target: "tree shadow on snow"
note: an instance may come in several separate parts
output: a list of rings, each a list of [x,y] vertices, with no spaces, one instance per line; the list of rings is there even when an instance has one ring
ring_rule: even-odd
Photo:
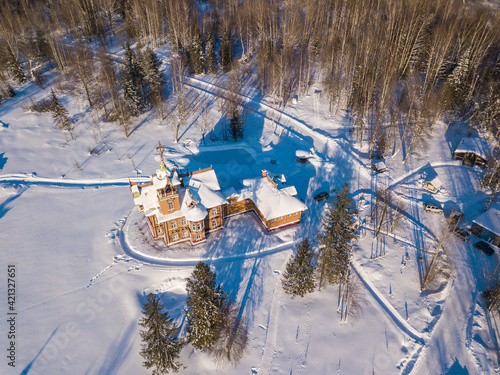
[[[455,361],[448,371],[447,370],[446,375],[467,375],[470,373],[469,372],[465,366],[463,368],[461,365],[458,359],[455,359]]]
[[[28,374],[32,367],[33,366],[40,355],[41,354],[52,339],[58,330],[59,328],[58,326],[51,334],[45,343],[40,350],[35,356],[32,360],[24,369],[20,374],[20,375],[24,375]]]
[[[97,373],[104,374],[119,374],[124,361],[130,355],[135,339],[135,332],[138,326],[136,321],[132,320],[128,326],[122,334],[120,338],[117,338],[109,348],[108,351],[104,357],[104,362],[100,369]]]

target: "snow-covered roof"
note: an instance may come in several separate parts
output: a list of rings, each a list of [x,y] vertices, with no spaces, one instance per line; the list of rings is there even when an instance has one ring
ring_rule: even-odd
[[[424,180],[424,183],[431,184],[436,188],[439,189],[442,187],[442,183],[437,174],[433,175],[427,175]]]
[[[197,172],[193,173],[191,176],[185,177],[187,186],[190,186],[190,180],[197,180],[200,184],[204,185],[210,189],[216,191],[220,191],[220,186],[216,175],[214,169],[210,169],[205,171],[197,173]]]
[[[266,177],[262,178],[248,179],[241,181],[245,187],[239,192],[239,201],[247,199],[251,199],[267,220],[276,218],[301,211],[307,210],[307,206],[302,202],[290,194],[290,190],[284,189],[278,190]]]
[[[152,179],[155,190],[165,188],[167,184],[167,179],[166,177],[162,177],[157,175],[153,175]]]
[[[295,154],[297,158],[307,158],[312,155],[311,154],[309,151],[302,150],[296,150]]]
[[[176,169],[173,173],[171,180],[172,185],[177,186],[181,184],[178,174],[177,170]]]
[[[384,161],[380,160],[376,160],[378,161],[372,161],[371,164],[378,170],[384,170],[386,169],[386,165]]]
[[[134,198],[135,205],[140,205],[144,207],[144,212],[146,216],[150,216],[154,214],[153,211],[159,208],[159,204],[158,199],[156,193],[156,189],[154,185],[148,185],[141,188],[140,190],[137,188],[140,193],[139,197]]]
[[[496,234],[496,235],[500,235],[500,210],[498,206],[491,206],[487,211],[483,213],[473,220],[473,222],[490,231]]]
[[[282,192],[285,192],[292,196],[296,196],[297,195],[297,191],[295,187],[294,186],[291,186],[281,189]]]
[[[462,140],[455,150],[455,153],[473,153],[476,155],[481,157],[486,160],[491,152],[491,147],[489,143],[485,140],[481,138],[475,137],[469,137],[461,139]]]

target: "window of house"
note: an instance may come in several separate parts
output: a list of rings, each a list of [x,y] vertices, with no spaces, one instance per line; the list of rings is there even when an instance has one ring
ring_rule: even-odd
[[[217,227],[218,225],[217,221],[218,220],[214,219],[212,221],[212,227]]]
[[[286,216],[288,217],[286,218],[291,218],[292,216],[292,214],[290,214]]]
[[[276,219],[272,219],[271,223],[272,221],[272,223],[276,222]]]
[[[192,224],[192,230],[195,231],[196,231],[196,224]]]
[[[174,204],[172,200],[169,200],[168,203],[168,210],[174,210]]]
[[[163,228],[160,224],[157,229],[158,229],[158,233],[159,235],[163,234]]]
[[[187,222],[185,218],[182,218],[181,221],[181,226],[186,226],[187,224]]]
[[[189,234],[188,230],[185,229],[183,232],[183,237],[185,238],[189,236]]]
[[[200,235],[199,233],[196,237],[196,240],[200,240],[202,237],[201,233]]]
[[[174,241],[179,239],[178,233],[176,232],[174,233],[173,234],[173,239]]]
[[[218,211],[218,209],[217,208],[213,208],[212,211],[212,215],[217,215]]]
[[[171,224],[171,228],[173,229],[177,228],[177,222],[175,221],[173,221],[169,224]]]
[[[294,216],[297,216],[298,214],[298,212],[294,213]]]
[[[202,225],[203,224],[199,223],[197,225],[197,229],[199,232],[202,228]]]

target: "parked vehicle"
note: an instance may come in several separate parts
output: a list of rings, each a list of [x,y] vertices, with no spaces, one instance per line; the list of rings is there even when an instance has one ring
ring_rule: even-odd
[[[453,234],[463,241],[468,241],[470,238],[470,232],[464,229],[459,228],[455,228],[453,231]]]
[[[482,251],[489,256],[493,255],[494,254],[494,250],[493,249],[489,244],[483,241],[479,241],[473,246],[477,249]]]
[[[443,209],[442,208],[439,204],[435,203],[424,203],[424,210],[425,212],[440,213],[440,214],[443,213]]]
[[[314,196],[314,200],[318,202],[325,200],[329,198],[329,193],[325,192],[320,192]]]

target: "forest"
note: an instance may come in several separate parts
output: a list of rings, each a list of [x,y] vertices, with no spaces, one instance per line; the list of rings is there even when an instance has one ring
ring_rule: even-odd
[[[23,83],[30,79],[43,88],[45,75],[55,71],[58,90],[80,95],[103,121],[117,121],[128,136],[134,116],[153,108],[161,119],[173,122],[176,140],[189,110],[184,85],[189,75],[229,73],[230,80],[224,87],[237,94],[244,83],[257,88],[261,94],[271,98],[276,109],[283,109],[292,98],[304,96],[314,83],[323,86],[321,97],[327,99],[332,117],[339,108],[347,110],[357,141],[368,144],[370,157],[396,153],[405,148],[405,163],[412,152],[425,149],[427,139],[438,119],[466,122],[471,128],[486,137],[497,139],[500,135],[500,9],[497,4],[470,0],[358,0],[203,0],[2,0],[0,8],[0,100],[15,95],[12,83]],[[227,99],[224,114],[233,124],[240,122],[241,105],[236,96]],[[172,48],[168,72],[163,68],[154,50],[168,43]],[[120,59],[108,51],[113,40],[123,46],[126,55]],[[175,119],[168,119],[169,103],[175,108]],[[31,109],[37,111],[44,103],[32,103]],[[235,140],[242,136],[236,127],[232,134]]]

